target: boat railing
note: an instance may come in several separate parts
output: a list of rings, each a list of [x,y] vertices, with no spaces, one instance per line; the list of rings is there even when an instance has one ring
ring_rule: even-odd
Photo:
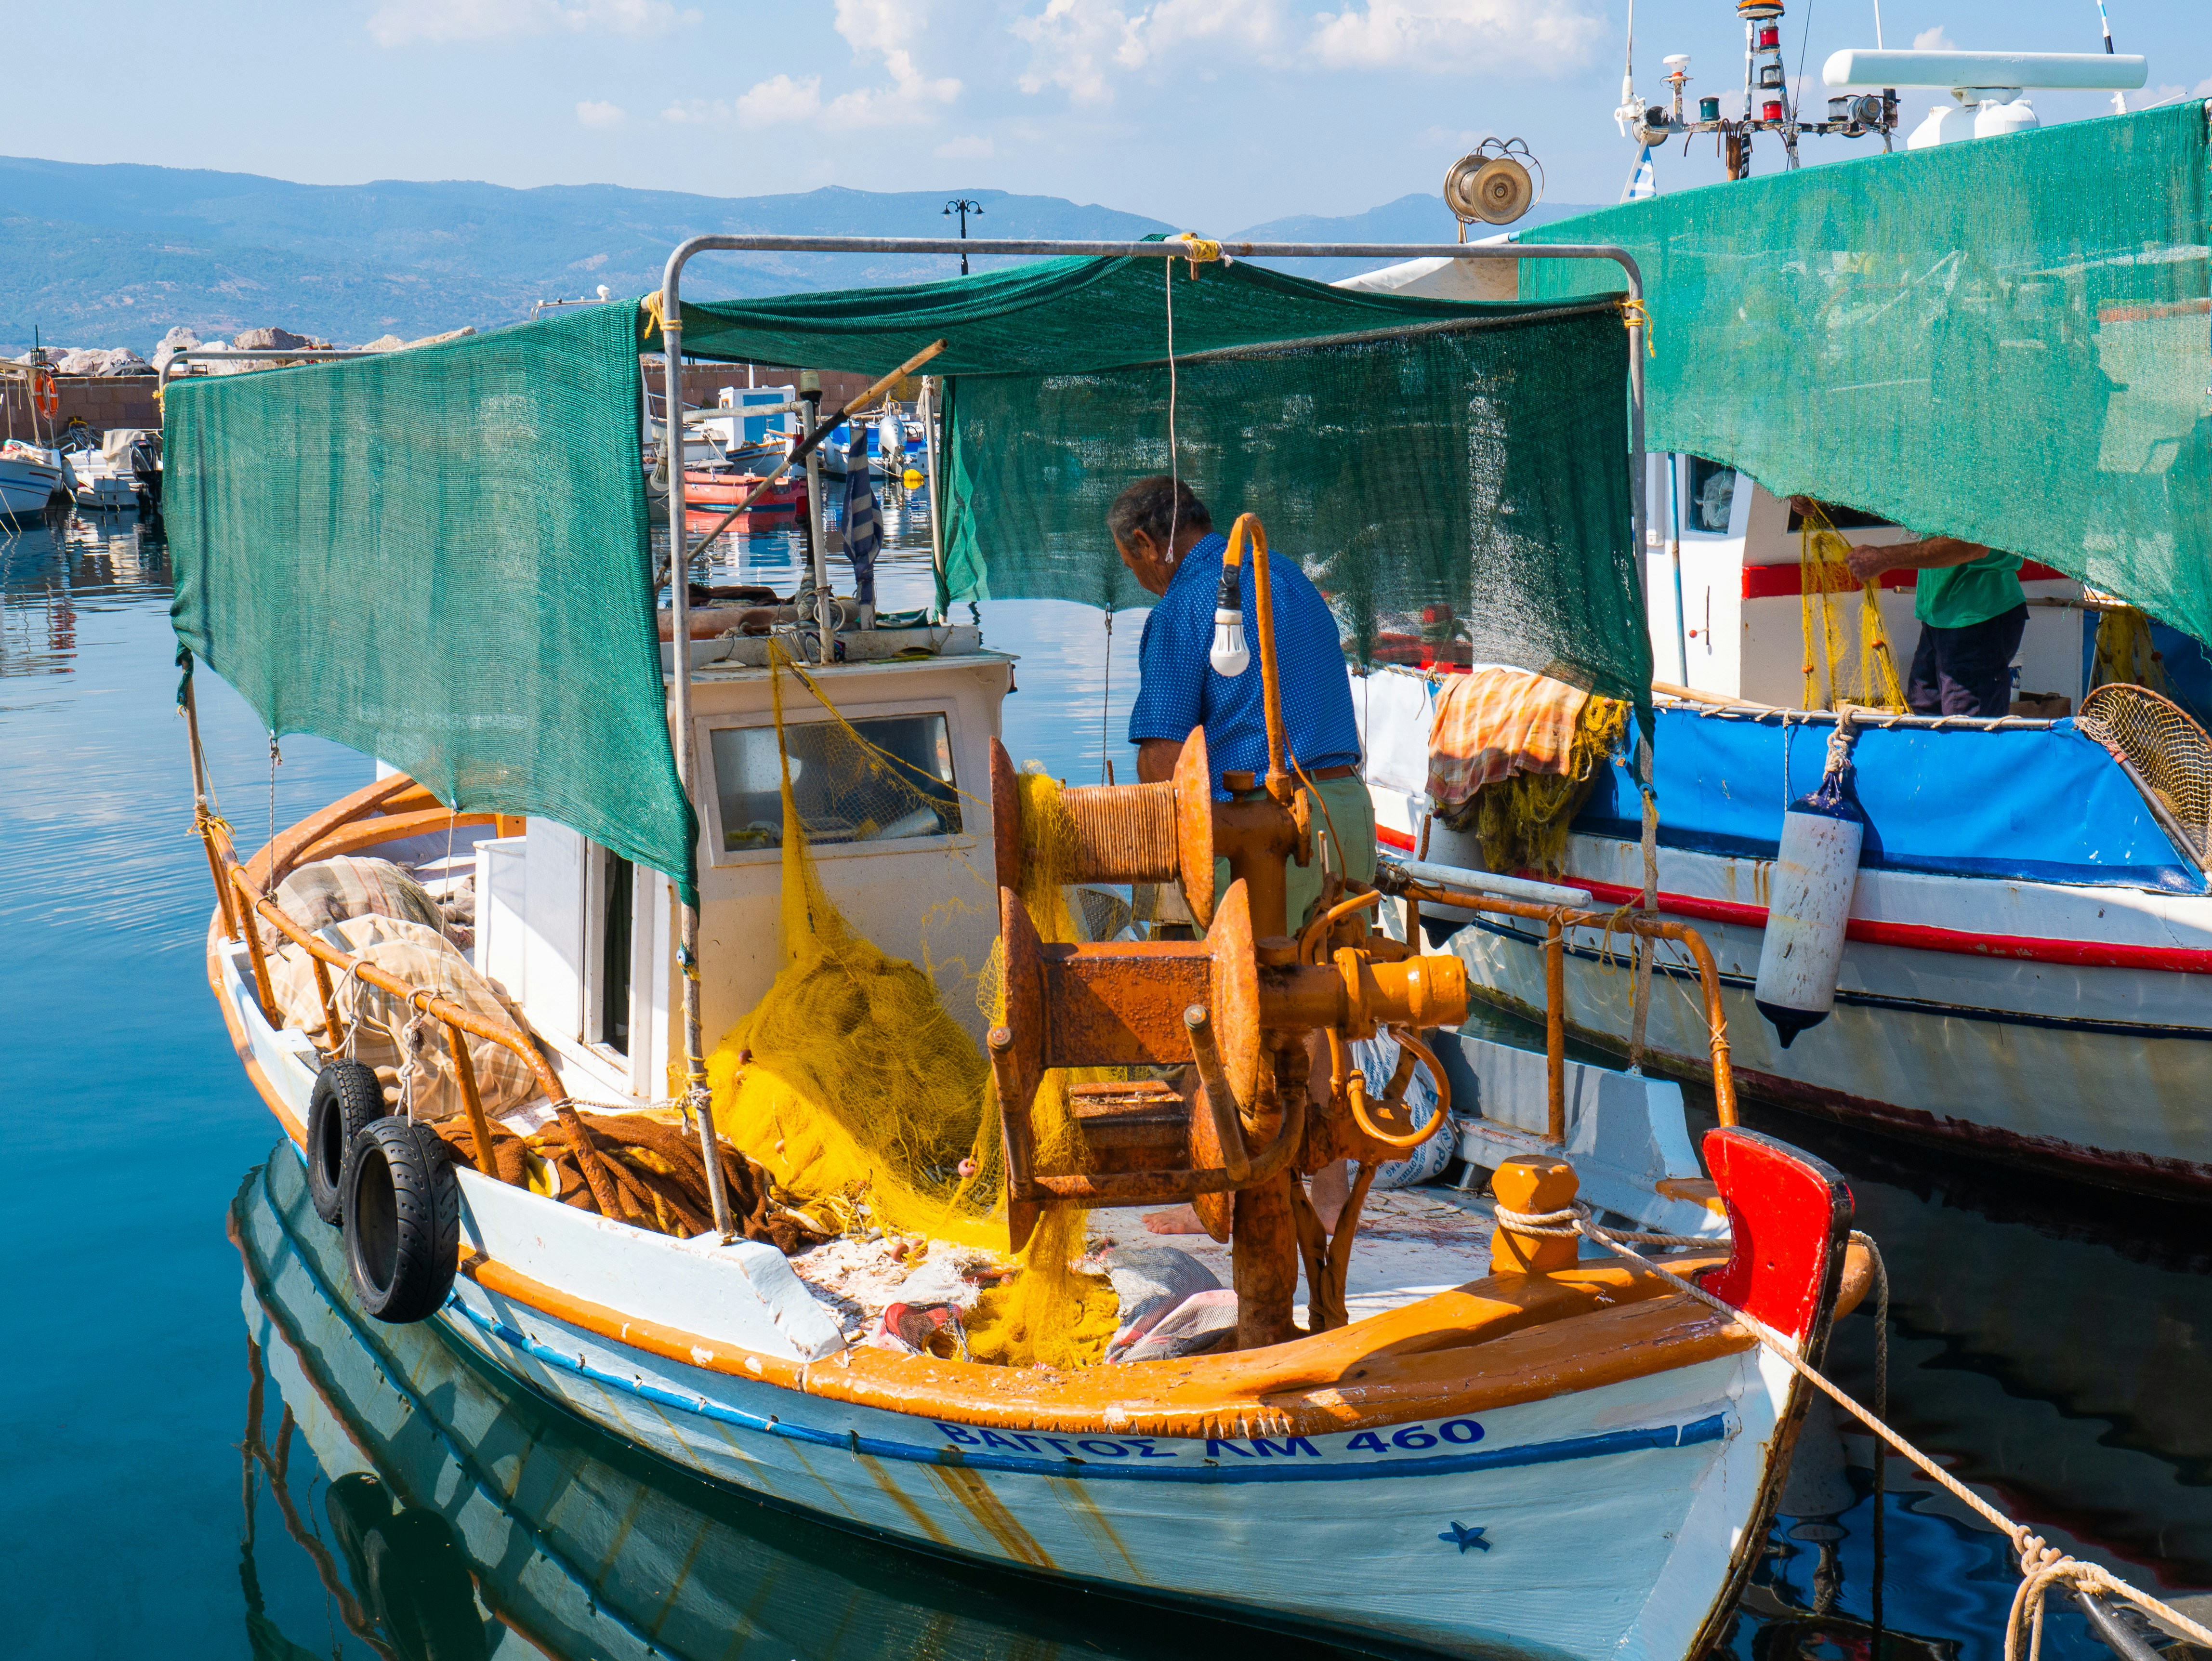
[[[1566,1140],[1565,953],[1566,930],[1579,928],[1626,934],[1649,941],[1672,940],[1686,947],[1696,964],[1702,995],[1715,1105],[1722,1125],[1737,1123],[1736,1099],[1717,967],[1709,945],[1695,928],[1630,906],[1602,910],[1559,900],[1476,891],[1413,875],[1404,867],[1385,863],[1377,886],[1407,901],[1407,939],[1413,940],[1419,925],[1419,906],[1423,904],[1502,915],[1544,924],[1546,1049],[1547,1069],[1547,1141],[1563,1147]],[[1528,883],[1516,885],[1533,891],[1548,885]]]
[[[491,1129],[465,1039],[471,1036],[502,1045],[521,1057],[551,1103],[566,1104],[568,1093],[533,1040],[520,1027],[489,1021],[425,988],[416,987],[330,944],[298,924],[272,898],[281,867],[402,837],[427,828],[415,822],[425,815],[391,811],[409,806],[415,796],[432,800],[428,792],[404,775],[396,775],[307,821],[289,839],[276,839],[248,864],[239,861],[228,824],[212,813],[202,813],[198,826],[217,886],[223,937],[234,944],[244,933],[258,998],[271,1025],[281,1024],[264,937],[250,921],[264,921],[309,955],[325,1019],[324,1047],[332,1057],[340,1054],[348,1022],[342,1019],[332,970],[401,999],[405,1007],[442,1023],[473,1137],[477,1170],[497,1181]],[[440,812],[428,816],[458,827],[495,824],[498,816]],[[381,818],[363,817],[374,809]]]

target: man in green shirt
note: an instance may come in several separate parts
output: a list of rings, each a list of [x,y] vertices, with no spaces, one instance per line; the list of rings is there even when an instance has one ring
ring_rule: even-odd
[[[1917,571],[1915,613],[1922,626],[1906,688],[1907,701],[1917,714],[2000,717],[2009,714],[2012,693],[2010,665],[2021,641],[2028,611],[2017,575],[2021,557],[1958,538],[1938,536],[1882,546],[1855,545],[1847,556],[1850,570],[1861,582],[1873,580],[1887,569],[1907,569]]]

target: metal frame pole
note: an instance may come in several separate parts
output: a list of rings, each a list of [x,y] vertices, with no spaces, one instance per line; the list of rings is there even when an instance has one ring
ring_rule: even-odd
[[[682,322],[673,268],[665,279],[662,327],[665,388],[663,453],[668,467],[673,694],[676,758],[679,785],[689,804],[695,801],[696,746],[694,742],[689,627],[690,550],[683,426]],[[685,1085],[683,1098],[684,1110],[696,1116],[714,1228],[726,1242],[735,1234],[720,1161],[705,1065],[699,979],[699,916],[696,904],[679,903],[678,967],[681,981]]]
[[[678,771],[687,800],[693,796],[695,770],[688,631],[688,526],[685,514],[681,448],[681,276],[690,259],[704,252],[784,252],[1189,259],[1194,251],[1188,241],[1139,242],[745,235],[703,235],[687,239],[671,252],[664,271],[661,311],[666,368],[672,573],[675,645],[673,676]],[[1605,245],[1425,244],[1374,243],[1318,244],[1226,242],[1212,245],[1226,259],[1328,258],[1612,260],[1622,267],[1629,289],[1626,321],[1630,348],[1632,529],[1640,587],[1646,522],[1644,461],[1644,297],[1640,270],[1626,249]],[[683,972],[688,1103],[697,1108],[717,1229],[727,1238],[731,1231],[705,1084],[699,1004],[697,908],[681,906],[679,964]],[[935,520],[942,511],[933,475],[931,511]],[[1651,961],[1647,950],[1640,967],[1647,989]],[[1644,833],[1648,862],[1653,830],[1647,812]],[[818,502],[810,488],[810,508],[818,514]],[[817,571],[822,569],[822,548],[817,534]]]

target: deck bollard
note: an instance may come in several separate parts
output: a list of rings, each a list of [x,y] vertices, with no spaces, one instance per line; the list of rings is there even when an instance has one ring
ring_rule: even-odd
[[[1499,1208],[1528,1216],[1555,1212],[1569,1208],[1577,1198],[1578,1181],[1573,1167],[1565,1162],[1541,1156],[1522,1155],[1508,1159],[1496,1168],[1492,1181],[1492,1193]],[[1491,1270],[1495,1275],[1544,1274],[1573,1267],[1578,1257],[1579,1241],[1572,1237],[1540,1236],[1499,1225],[1492,1234]]]

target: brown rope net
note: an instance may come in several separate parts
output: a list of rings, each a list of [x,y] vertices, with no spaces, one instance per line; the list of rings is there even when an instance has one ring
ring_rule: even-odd
[[[2076,721],[2076,728],[2126,761],[2162,805],[2199,857],[2212,856],[2212,737],[2173,702],[2140,684],[2114,684],[2096,687],[2085,698]]]

